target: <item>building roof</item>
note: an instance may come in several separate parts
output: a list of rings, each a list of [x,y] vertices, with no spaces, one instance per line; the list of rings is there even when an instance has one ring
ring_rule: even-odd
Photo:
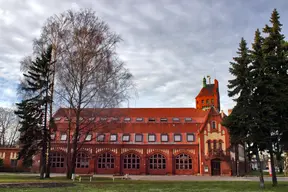
[[[138,118],[136,117],[143,118],[172,118],[176,117],[181,118],[191,117],[194,121],[201,122],[204,120],[207,115],[208,115],[209,111],[204,111],[200,109],[190,108],[113,108],[105,109],[89,108],[85,108],[81,113],[80,117],[95,117],[99,116],[112,117],[133,117]],[[54,114],[54,118],[61,117],[68,117],[69,115],[69,109],[67,108],[61,108]],[[71,117],[75,117],[74,112],[71,108],[70,113]]]
[[[198,95],[197,94],[196,99],[197,97],[208,96],[214,96],[214,88],[215,84],[207,84],[206,86],[202,88]]]

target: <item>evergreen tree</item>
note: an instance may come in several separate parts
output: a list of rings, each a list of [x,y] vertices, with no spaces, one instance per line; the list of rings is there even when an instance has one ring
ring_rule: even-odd
[[[284,48],[284,36],[281,32],[281,27],[282,25],[279,20],[279,14],[275,8],[271,15],[270,22],[272,26],[267,25],[263,28],[263,32],[266,36],[263,41],[262,47],[264,59],[264,78],[260,79],[265,81],[259,82],[259,85],[263,87],[262,93],[263,105],[262,103],[263,126],[266,126],[265,130],[269,129],[270,137],[267,139],[269,146],[268,148],[270,156],[272,172],[272,176],[273,186],[277,185],[277,181],[274,163],[274,152],[275,146],[279,146],[279,142],[283,133],[287,128],[286,121],[287,123],[287,110],[288,104],[287,77],[286,52]],[[276,147],[278,153],[282,153],[279,147]]]
[[[242,38],[239,46],[238,53],[237,51],[238,57],[233,58],[234,62],[230,62],[231,66],[229,69],[230,73],[236,78],[228,81],[229,82],[228,87],[229,88],[228,93],[228,97],[233,97],[237,96],[239,97],[232,99],[237,102],[237,104],[230,115],[224,119],[223,123],[229,130],[231,137],[231,143],[236,145],[244,142],[243,138],[247,135],[248,122],[247,119],[248,117],[246,113],[247,112],[247,108],[249,104],[250,91],[249,78],[249,69],[250,59],[249,52],[246,41]]]
[[[15,114],[19,116],[21,126],[19,130],[20,134],[20,138],[19,139],[21,146],[21,148],[18,155],[18,159],[23,159],[23,164],[28,167],[32,165],[32,157],[40,150],[38,149],[42,147],[42,130],[43,112],[38,102],[36,102],[24,100],[20,103],[17,103],[18,110],[14,112],[16,113]]]
[[[33,124],[33,120],[35,121],[34,123],[39,123],[41,120],[41,139],[39,140],[38,135],[33,134],[28,136],[33,138],[23,143],[26,143],[22,146],[32,150],[27,153],[30,157],[36,154],[36,146],[39,147],[39,145],[34,145],[33,139],[38,141],[38,139],[41,144],[41,161],[40,178],[44,178],[44,176],[46,169],[46,162],[47,146],[48,138],[50,138],[50,135],[48,135],[47,118],[48,105],[51,101],[49,91],[51,87],[51,79],[52,73],[50,65],[52,65],[51,60],[52,46],[49,46],[46,52],[42,53],[40,57],[37,57],[35,62],[32,62],[32,65],[30,65],[28,70],[28,74],[24,74],[25,80],[24,86],[21,88],[25,91],[30,93],[31,97],[24,101],[18,105],[19,111],[17,114],[23,119],[23,123],[27,121]],[[28,110],[37,110],[35,109],[42,111],[42,116],[34,119],[29,117],[29,113],[34,113]],[[21,131],[22,136],[25,137],[32,133],[28,131],[33,128],[28,129],[29,124],[23,124]],[[28,109],[25,108],[29,105]]]

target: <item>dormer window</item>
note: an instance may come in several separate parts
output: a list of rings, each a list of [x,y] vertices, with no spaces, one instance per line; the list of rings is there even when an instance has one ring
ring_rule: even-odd
[[[94,121],[96,119],[94,117],[90,117],[89,120],[90,121]]]
[[[148,122],[155,122],[156,121],[155,118],[148,118]]]
[[[123,119],[125,120],[123,121],[127,122],[131,120],[131,118],[129,117],[127,117]]]
[[[173,120],[171,121],[176,122],[180,122],[180,119],[175,117],[171,119]]]
[[[114,117],[112,117],[112,121],[118,121],[119,119],[120,118]]]
[[[216,129],[216,122],[214,121],[212,121],[212,129]]]
[[[207,99],[206,102],[206,104],[209,104],[209,99]]]
[[[136,118],[137,123],[138,122],[142,122],[143,120],[143,118]]]
[[[61,119],[61,117],[57,117],[53,120],[58,121],[62,120]]]
[[[211,99],[211,103],[214,104],[214,99]]]
[[[204,104],[204,100],[200,101],[203,103],[201,104]]]
[[[185,122],[191,122],[192,120],[192,118],[188,117],[186,117],[185,120]]]
[[[167,122],[169,120],[166,118],[160,118],[160,122]]]

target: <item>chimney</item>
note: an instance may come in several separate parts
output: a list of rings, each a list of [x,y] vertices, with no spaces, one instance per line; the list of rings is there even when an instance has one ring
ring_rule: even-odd
[[[228,116],[232,113],[232,109],[228,109]]]

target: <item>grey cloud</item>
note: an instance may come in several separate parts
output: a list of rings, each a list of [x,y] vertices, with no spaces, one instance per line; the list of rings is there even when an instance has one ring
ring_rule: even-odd
[[[11,75],[15,81],[19,75],[19,59],[32,52],[32,39],[36,37],[46,18],[71,8],[92,8],[100,18],[107,22],[112,30],[121,35],[124,41],[119,46],[118,52],[120,57],[133,74],[138,88],[139,98],[136,102],[136,107],[195,107],[195,97],[201,88],[203,76],[207,75],[216,76],[219,81],[222,107],[226,110],[234,105],[233,101],[227,95],[227,83],[231,76],[228,71],[229,63],[235,55],[237,50],[239,41],[242,36],[251,43],[256,28],[261,28],[267,22],[274,7],[278,8],[283,19],[287,16],[286,10],[288,5],[285,0],[274,2],[263,0],[255,2],[222,0],[217,1],[211,0],[177,0],[161,0],[156,1],[150,0],[143,1],[133,0],[99,0],[95,1],[85,0],[74,1],[62,0],[39,1],[33,0],[22,1],[10,0],[3,5],[0,1],[0,10],[9,11],[17,21],[9,25],[0,24],[0,62],[4,69],[0,69],[0,75],[8,79]],[[16,41],[15,36],[24,40],[22,44]],[[15,55],[14,59],[6,55]]]

